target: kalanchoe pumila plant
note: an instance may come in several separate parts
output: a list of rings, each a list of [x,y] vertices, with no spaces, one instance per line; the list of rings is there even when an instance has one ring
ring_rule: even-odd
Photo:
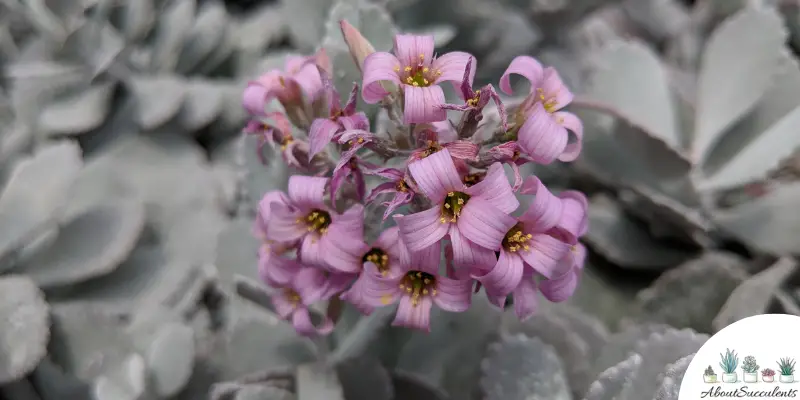
[[[588,230],[586,196],[573,190],[554,195],[536,176],[521,176],[519,165],[574,160],[581,149],[582,124],[576,116],[560,110],[573,98],[556,71],[527,56],[516,57],[500,80],[500,90],[511,94],[510,75],[520,75],[531,82],[531,92],[508,118],[505,107],[491,84],[473,92],[472,85],[478,60],[468,53],[456,52],[435,56],[433,36],[396,35],[393,53],[377,52],[355,28],[342,20],[343,34],[364,76],[360,85],[356,82],[345,106],[331,83],[331,64],[323,51],[310,57],[287,60],[285,71],[271,71],[251,83],[243,94],[244,107],[253,117],[245,131],[262,135],[263,142],[281,146],[283,160],[295,169],[286,192],[266,192],[259,206],[254,230],[263,243],[258,267],[263,282],[272,288],[274,309],[303,335],[328,334],[336,320],[335,311],[312,323],[313,303],[347,301],[366,315],[378,307],[398,304],[394,325],[429,331],[431,306],[452,312],[465,312],[481,288],[492,303],[502,309],[513,295],[515,312],[521,320],[535,314],[539,293],[552,303],[567,300],[577,288],[586,252],[579,240]],[[365,113],[358,111],[358,91],[366,104],[380,104],[395,125],[387,132],[374,132]],[[451,82],[464,104],[446,104],[441,82]],[[484,122],[483,110],[493,100],[500,121]],[[373,226],[372,211],[383,215],[383,220],[397,223],[395,227]],[[508,163],[516,175],[513,185],[506,176],[503,165]],[[521,209],[518,196],[533,196],[528,209]],[[367,195],[368,176],[382,180]],[[268,110],[267,104],[276,99],[285,110]],[[448,120],[447,110],[463,114],[458,122]],[[385,210],[371,205],[382,198]],[[298,131],[307,133],[305,139],[294,135]]]
[[[767,368],[761,371],[762,376],[766,376],[770,377],[775,375],[776,372],[773,369]]]

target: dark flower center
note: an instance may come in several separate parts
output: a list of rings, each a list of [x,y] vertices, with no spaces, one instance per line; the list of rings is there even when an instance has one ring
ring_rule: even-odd
[[[470,196],[462,192],[449,192],[444,200],[441,210],[441,216],[440,221],[443,223],[451,222],[456,222],[468,200],[469,200]]]
[[[402,180],[398,180],[395,187],[397,192],[406,192],[409,190],[408,185],[403,178]]]
[[[442,146],[436,141],[432,140],[428,140],[427,142],[426,140],[426,147],[422,152],[420,156],[420,158],[425,158],[441,150]]]
[[[399,66],[395,67],[395,72],[397,72],[403,83],[416,87],[426,87],[431,85],[438,77],[442,75],[442,71],[437,69],[435,70],[425,66],[425,58],[424,54],[419,54],[419,59],[416,65],[407,65],[402,68]]]
[[[295,306],[299,305],[301,302],[301,298],[299,294],[293,289],[289,288],[285,288],[284,290],[283,288],[284,295],[287,300],[291,305]]]
[[[465,185],[469,187],[470,187],[482,181],[486,174],[484,173],[477,173],[473,174],[469,174],[465,176],[462,180]]]
[[[421,298],[428,295],[433,296],[437,296],[436,285],[436,279],[434,275],[419,271],[409,271],[402,279],[399,287],[411,296],[412,305],[416,306]]]
[[[481,91],[477,89],[474,93],[474,97],[471,98],[466,100],[466,104],[471,107],[476,107],[478,104],[480,100],[480,95]]]
[[[332,221],[329,213],[325,211],[317,209],[314,209],[306,216],[304,221],[306,225],[309,232],[315,232],[321,234],[326,233],[328,228]]]
[[[522,223],[518,223],[508,231],[502,242],[503,247],[510,252],[516,252],[522,250],[526,251],[529,250],[529,246],[528,242],[532,239],[532,235],[523,233],[523,227]]]
[[[388,272],[389,268],[389,256],[382,249],[378,248],[372,248],[362,257],[362,262],[371,262],[376,265],[381,274],[385,276]]]

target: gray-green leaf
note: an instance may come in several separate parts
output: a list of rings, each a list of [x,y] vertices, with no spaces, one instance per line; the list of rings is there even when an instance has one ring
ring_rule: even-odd
[[[185,83],[176,77],[167,75],[144,76],[132,77],[127,86],[136,102],[136,121],[143,130],[149,130],[154,129],[164,124],[172,118],[181,110],[187,91]]]
[[[155,44],[152,51],[150,68],[154,71],[164,73],[173,70],[177,64],[184,42],[190,34],[195,18],[196,4],[196,0],[175,0],[169,4],[167,8],[161,13],[158,25],[155,32],[155,36],[153,41]]]
[[[523,335],[518,335],[510,337],[506,337],[489,347],[489,353],[482,363],[483,377],[480,383],[486,400],[541,400],[545,399],[560,400],[571,400],[570,390],[564,377],[561,361],[553,348],[537,338],[529,338]]]
[[[31,280],[23,276],[7,276],[0,279],[0,320],[2,324],[0,331],[0,384],[4,384],[21,378],[33,370],[36,366],[47,354],[47,346],[50,336],[49,308],[45,301],[44,296]]]
[[[112,82],[97,84],[63,98],[59,99],[45,107],[40,116],[41,128],[52,135],[60,135],[81,134],[98,127],[103,123],[110,109],[112,96],[116,85]]]
[[[151,374],[156,394],[162,397],[171,397],[178,393],[188,382],[193,371],[195,354],[194,332],[190,327],[176,322],[165,326],[157,332],[156,336],[146,355],[146,363]]]

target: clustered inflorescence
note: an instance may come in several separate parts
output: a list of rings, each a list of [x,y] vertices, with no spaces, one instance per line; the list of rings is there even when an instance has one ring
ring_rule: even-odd
[[[253,118],[244,130],[279,151],[284,161],[298,173],[289,178],[288,190],[267,192],[259,204],[255,230],[263,244],[259,252],[259,274],[272,291],[273,306],[280,316],[290,321],[301,335],[328,334],[336,323],[329,316],[314,322],[308,307],[319,301],[347,301],[367,315],[376,308],[398,303],[394,325],[429,331],[431,306],[460,313],[468,309],[472,298],[481,288],[491,303],[503,309],[510,295],[518,318],[526,318],[536,311],[539,292],[552,303],[566,300],[574,292],[583,267],[586,250],[578,239],[587,232],[587,199],[581,192],[565,191],[556,196],[535,176],[522,177],[519,166],[526,164],[575,161],[581,149],[582,125],[577,116],[561,110],[573,97],[553,68],[543,66],[531,56],[515,57],[499,81],[499,88],[511,95],[510,75],[519,75],[531,82],[531,91],[509,114],[492,85],[472,90],[477,60],[469,53],[455,52],[435,56],[433,36],[396,35],[393,53],[377,52],[347,21],[341,21],[343,33],[363,76],[344,105],[331,82],[331,62],[322,51],[311,57],[288,58],[285,71],[271,71],[249,84],[244,93],[244,106]],[[357,111],[359,93],[364,102],[383,106],[394,125],[388,132],[372,133],[366,113]],[[364,219],[372,220],[365,208],[380,198],[385,209],[383,220],[392,217],[397,224],[371,236]],[[441,84],[450,81],[463,103],[447,105]],[[483,121],[483,110],[493,100],[500,121]],[[521,210],[517,195],[532,196],[528,210]],[[447,109],[462,112],[457,124],[448,120]],[[282,104],[284,111],[265,111],[273,99]],[[383,181],[366,194],[368,176]],[[510,183],[502,166],[507,163],[514,172],[514,183]],[[308,132],[305,138],[294,136],[295,131]],[[330,153],[338,149],[338,162]]]

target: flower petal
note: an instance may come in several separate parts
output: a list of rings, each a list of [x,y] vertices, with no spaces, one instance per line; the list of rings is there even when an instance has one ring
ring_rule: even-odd
[[[420,191],[435,204],[440,204],[447,195],[448,192],[455,191],[462,191],[466,188],[461,179],[452,158],[450,153],[447,149],[443,149],[423,159],[410,163],[408,167],[409,171]]]
[[[412,201],[414,194],[410,192],[396,192],[395,196],[388,202],[381,203],[386,207],[386,209],[383,216],[383,220],[386,220],[389,216],[395,212],[397,208]]]
[[[440,276],[436,276],[436,287],[437,293],[433,297],[433,302],[442,310],[450,312],[463,312],[470,308],[472,292],[474,281],[470,279],[460,280],[452,279]]]
[[[567,241],[571,244],[576,244],[579,237],[588,230],[588,201],[582,193],[575,191],[566,191],[561,194],[561,201],[563,205],[563,211],[557,227],[567,236]]]
[[[552,236],[545,234],[534,234],[532,238],[528,243],[530,249],[517,252],[531,268],[538,273],[549,279],[559,275],[559,262],[569,251],[570,245]]]
[[[538,309],[537,284],[530,275],[524,277],[513,293],[514,303],[514,310],[519,320],[523,321],[534,315]]]
[[[477,159],[479,149],[478,145],[470,141],[464,140],[456,140],[443,145],[444,148],[448,149],[448,150],[453,158],[464,160],[468,160],[472,161]]]
[[[315,101],[322,93],[323,86],[319,70],[316,63],[309,61],[302,66],[292,77],[292,79],[300,88],[309,101]]]
[[[411,260],[409,268],[410,270],[424,272],[434,275],[438,275],[439,267],[442,259],[441,246],[441,242],[437,242],[419,251],[411,252]]]
[[[326,280],[327,282],[326,272],[320,269],[311,267],[303,267],[296,273],[292,282],[292,287],[301,298],[304,305],[308,306],[322,299],[327,289]]]
[[[417,87],[405,84],[403,86],[405,100],[404,105],[403,121],[405,124],[416,123],[426,123],[442,121],[447,118],[446,110],[439,107],[446,103],[444,93],[440,87],[436,85],[425,87]]]
[[[315,233],[309,233],[304,237],[300,247],[299,258],[304,265],[323,267],[327,267],[326,258],[321,245],[321,238],[319,234]]]
[[[539,282],[539,288],[543,296],[548,300],[555,303],[566,301],[573,295],[578,285],[579,279],[577,274],[575,271],[571,271],[561,276],[551,279],[543,280]]]
[[[479,246],[495,251],[499,250],[502,241],[508,231],[517,223],[516,219],[499,210],[486,201],[478,197],[469,199],[464,207],[460,216],[457,221],[458,228],[463,235],[472,242]]]
[[[341,295],[340,298],[348,302],[358,309],[362,314],[369,315],[374,311],[374,307],[368,304],[365,299],[364,292],[365,283],[364,285],[365,278],[359,277],[348,290]]]
[[[583,125],[580,119],[574,114],[567,112],[557,112],[554,115],[559,123],[565,128],[573,133],[575,137],[575,140],[567,145],[563,153],[558,158],[560,161],[569,162],[576,160],[580,154],[582,149],[583,131]]]
[[[288,259],[275,254],[270,253],[268,247],[264,246],[259,251],[259,267],[258,271],[260,279],[267,284],[273,287],[280,287],[288,285],[292,280],[296,274],[301,269],[301,265],[294,260]]]
[[[523,259],[518,255],[501,249],[500,255],[495,264],[488,273],[481,276],[475,276],[474,278],[479,281],[486,287],[487,293],[490,292],[496,295],[506,296],[516,289],[522,279],[524,268]]]
[[[452,249],[452,258],[454,263],[460,267],[476,268],[483,270],[491,268],[497,261],[494,251],[477,245],[473,243],[463,236],[459,229],[457,224],[451,224],[449,231],[449,237]]]
[[[369,120],[363,112],[359,112],[349,116],[341,116],[336,120],[343,126],[345,130],[369,130]]]
[[[433,302],[430,296],[421,296],[417,303],[412,302],[412,297],[405,295],[401,297],[395,318],[391,326],[400,326],[420,330],[426,332],[430,332],[430,313]]]
[[[395,215],[394,218],[400,230],[402,239],[410,253],[417,252],[433,245],[438,242],[447,234],[450,224],[440,222],[441,212],[438,206],[433,208],[413,214],[407,215]]]
[[[359,279],[362,280],[362,292],[364,304],[373,307],[380,307],[395,303],[401,297],[400,281],[403,275],[388,277],[383,277],[377,273],[363,273]],[[365,263],[373,265],[365,267],[365,271],[377,271],[377,267],[371,263]]]
[[[329,229],[335,229],[342,234],[352,238],[363,238],[364,234],[364,207],[360,204],[356,204],[352,206],[342,214],[333,217],[333,221]]]
[[[319,327],[315,326],[311,320],[309,310],[306,308],[299,308],[292,316],[292,324],[295,330],[302,336],[326,335],[333,331],[334,326],[333,321],[329,318],[325,316]]]
[[[369,203],[373,202],[376,198],[378,196],[385,193],[392,193],[396,192],[396,182],[386,182],[380,184],[375,187],[365,199],[365,203]]]
[[[585,262],[587,255],[587,249],[583,244],[579,242],[579,243],[573,246],[570,251],[573,253],[572,261],[574,266],[579,270],[583,270]]]
[[[274,292],[270,294],[270,299],[275,311],[282,319],[286,319],[296,310],[297,306],[288,299],[285,294],[284,290],[279,289]]]
[[[264,86],[256,82],[252,82],[244,89],[242,104],[247,112],[253,115],[265,115],[265,108],[269,94],[269,90]]]
[[[395,226],[384,231],[375,243],[376,247],[382,248],[389,254],[390,258],[394,258],[401,266],[407,269],[411,263],[411,254],[406,247],[405,243],[402,241],[399,228]]]
[[[342,273],[357,273],[361,271],[362,267],[362,259],[364,255],[370,248],[363,242],[360,237],[354,236],[344,232],[340,229],[331,229],[321,238],[321,251],[324,256],[325,261],[332,269]]]
[[[477,68],[477,61],[473,55],[465,52],[455,51],[443,55],[436,58],[432,64],[431,68],[435,71],[441,71],[441,73],[434,82],[436,84],[443,82],[453,82],[458,84],[462,83],[468,62],[472,59],[470,75],[467,82],[471,88],[474,81],[475,72]],[[461,91],[456,87],[457,94],[462,95]]]
[[[397,34],[394,38],[394,53],[402,64],[402,67],[411,66],[413,67],[421,64],[429,66],[433,58],[435,44],[433,35],[423,35]]]
[[[543,79],[541,85],[542,90],[546,99],[554,101],[554,109],[559,110],[563,108],[573,101],[574,96],[566,86],[555,68],[551,67],[545,67],[543,74]]]
[[[309,160],[315,155],[324,149],[326,145],[328,145],[341,128],[339,124],[327,118],[319,118],[314,120],[309,130],[309,139],[310,145],[309,156]]]
[[[519,206],[519,202],[515,195],[506,175],[503,167],[501,163],[493,163],[488,169],[486,174],[482,180],[476,184],[466,189],[465,192],[474,198],[480,198],[491,204],[497,209],[505,213],[510,213],[516,210]]]
[[[526,56],[516,56],[511,62],[501,77],[499,85],[501,90],[508,95],[513,95],[513,90],[510,84],[510,75],[515,74],[525,77],[531,84],[531,88],[532,90],[538,86],[543,78],[544,71],[541,63],[532,57]]]
[[[565,128],[557,123],[553,116],[546,112],[541,103],[536,103],[532,108],[530,114],[518,132],[518,142],[522,150],[535,162],[542,164],[549,164],[556,160],[565,150],[568,142],[569,136]]]
[[[300,239],[307,234],[307,228],[302,224],[297,222],[298,218],[304,217],[302,213],[292,207],[276,202],[270,204],[271,210],[270,219],[267,226],[266,239],[277,242],[292,242]]]
[[[556,226],[561,221],[563,210],[563,203],[561,199],[553,194],[549,190],[540,179],[534,176],[529,176],[525,181],[521,189],[521,193],[529,195],[535,195],[535,199],[519,219],[525,226],[527,230],[540,233],[545,232]]]
[[[394,168],[374,168],[372,169],[365,169],[365,173],[369,175],[379,176],[385,179],[396,181],[404,178],[405,174],[401,170]]]
[[[318,208],[322,209],[326,208],[324,201],[324,193],[329,180],[323,177],[315,177],[298,175],[294,175],[289,178],[288,185],[288,195],[294,205],[302,209],[307,210],[314,208]]]
[[[375,104],[390,93],[381,85],[381,81],[390,81],[398,85],[401,83],[398,74],[395,69],[400,67],[400,62],[394,55],[384,52],[375,52],[366,57],[364,61],[364,69],[361,93],[365,102],[369,104]]]

